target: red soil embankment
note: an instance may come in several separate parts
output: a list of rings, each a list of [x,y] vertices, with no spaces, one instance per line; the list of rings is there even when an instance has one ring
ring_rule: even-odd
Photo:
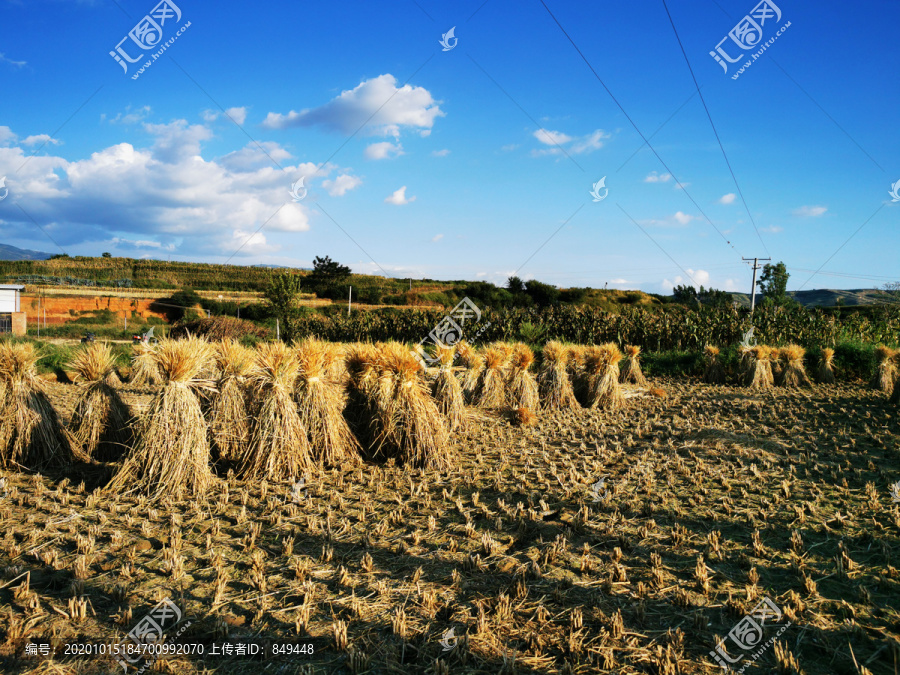
[[[21,297],[21,310],[27,314],[29,324],[37,320],[40,312],[41,320],[46,315],[46,325],[60,325],[76,319],[88,312],[100,310],[110,310],[118,317],[131,319],[133,311],[136,316],[143,318],[154,317],[165,319],[165,315],[151,310],[150,306],[156,298],[129,298],[109,296],[80,296],[76,295],[66,296],[53,295],[39,298],[32,294],[24,293]]]

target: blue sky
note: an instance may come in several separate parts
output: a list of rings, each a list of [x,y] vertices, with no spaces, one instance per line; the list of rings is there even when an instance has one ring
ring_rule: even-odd
[[[161,8],[152,0],[0,0],[0,171],[9,194],[0,202],[0,242],[50,252],[257,264],[309,266],[314,255],[328,255],[360,272],[414,278],[481,279],[501,284],[512,274],[565,287],[590,285],[667,292],[678,282],[748,291],[751,273],[741,256],[784,260],[792,274],[789,288],[869,288],[900,277],[898,213],[889,191],[900,179],[900,135],[897,128],[900,3],[876,0],[831,9],[779,0],[775,8],[741,0],[669,4],[669,10],[738,184],[731,175],[662,2],[615,3],[403,0],[386,3],[199,3],[182,0]],[[150,13],[163,38],[145,51],[128,34]],[[741,47],[728,34],[750,13],[763,35],[750,31]],[[722,39],[721,50],[736,61],[726,72],[710,55]],[[110,54],[117,46],[132,60],[126,73]],[[295,202],[290,189],[302,177],[307,194]],[[764,42],[769,46],[743,73],[738,70]],[[603,200],[595,202],[589,191],[604,176]],[[150,67],[139,69],[163,43],[170,43]],[[159,37],[151,27],[144,46]]]

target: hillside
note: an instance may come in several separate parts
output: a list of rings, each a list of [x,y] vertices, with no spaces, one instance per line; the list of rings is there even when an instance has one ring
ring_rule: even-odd
[[[37,251],[22,249],[8,245],[0,244],[0,261],[15,261],[38,260],[48,260],[53,254]]]
[[[805,307],[832,307],[841,302],[846,306],[868,306],[882,304],[900,304],[900,296],[892,295],[877,289],[854,289],[848,290],[826,289],[814,289],[816,290],[789,291],[788,295]],[[743,307],[750,307],[750,295],[745,293],[731,293],[735,300]],[[757,304],[763,296],[757,294]]]

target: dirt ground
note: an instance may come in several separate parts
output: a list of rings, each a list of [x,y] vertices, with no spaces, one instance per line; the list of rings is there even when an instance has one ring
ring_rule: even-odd
[[[667,398],[633,397],[622,412],[579,411],[541,414],[535,428],[516,428],[500,417],[477,413],[453,440],[456,470],[440,473],[372,465],[305,476],[302,484],[247,484],[225,475],[204,500],[155,504],[130,493],[103,494],[103,470],[95,467],[65,479],[6,472],[0,499],[0,673],[123,673],[110,656],[22,657],[25,643],[51,637],[108,645],[118,642],[166,597],[182,615],[166,635],[169,644],[203,645],[205,653],[160,658],[151,667],[152,672],[207,673],[713,673],[722,671],[711,654],[723,638],[733,670],[751,673],[883,674],[900,672],[900,514],[889,488],[900,479],[900,412],[878,392],[846,385],[769,393],[672,381],[662,382]],[[250,637],[288,639],[315,649],[268,660],[208,655],[211,644]],[[71,414],[78,388],[52,383],[52,401],[64,418]],[[139,412],[154,390],[124,388],[124,399]],[[726,636],[754,613],[762,635],[733,632],[749,649]]]

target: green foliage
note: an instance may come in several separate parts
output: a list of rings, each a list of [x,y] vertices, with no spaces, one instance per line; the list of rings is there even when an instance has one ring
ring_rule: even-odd
[[[764,295],[763,304],[768,305],[784,305],[791,300],[786,291],[787,283],[790,275],[787,271],[786,266],[782,261],[774,265],[768,263],[763,266],[761,274],[757,282],[760,292]]]
[[[525,284],[522,279],[516,276],[512,276],[508,278],[506,288],[509,291],[514,294],[523,293],[525,292]]]
[[[535,280],[530,280],[525,283],[525,291],[537,306],[542,307],[553,305],[558,303],[560,298],[560,290],[554,286]]]
[[[284,342],[290,342],[297,337],[297,323],[301,315],[300,307],[297,303],[301,288],[301,277],[289,272],[272,274],[268,285],[263,292],[271,307],[274,314],[280,321],[280,333]]]

